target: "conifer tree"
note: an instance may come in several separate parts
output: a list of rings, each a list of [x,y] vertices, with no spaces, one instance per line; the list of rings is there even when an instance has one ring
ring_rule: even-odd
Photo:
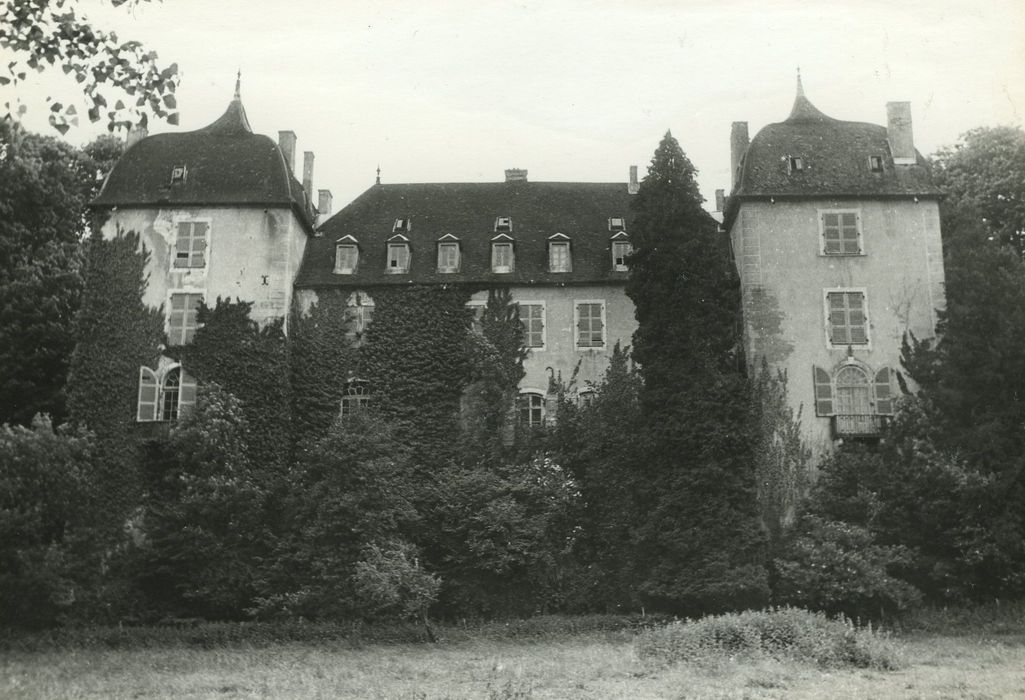
[[[632,206],[635,216],[631,236],[634,247],[627,293],[635,305],[638,328],[634,336],[634,352],[643,382],[640,398],[645,433],[644,452],[638,455],[638,502],[644,509],[636,531],[635,552],[642,591],[654,605],[689,613],[740,607],[762,603],[767,595],[763,537],[759,526],[751,431],[751,394],[736,353],[741,299],[726,240],[711,217],[702,210],[694,167],[668,131],[660,144]]]

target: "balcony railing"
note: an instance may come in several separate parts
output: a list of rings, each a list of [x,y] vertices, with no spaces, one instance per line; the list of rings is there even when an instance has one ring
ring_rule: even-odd
[[[838,414],[833,416],[833,432],[835,438],[879,437],[887,416],[872,414]]]

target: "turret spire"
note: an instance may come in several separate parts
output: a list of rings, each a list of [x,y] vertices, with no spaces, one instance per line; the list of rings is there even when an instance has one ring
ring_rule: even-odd
[[[796,97],[805,97],[801,76],[800,68],[798,65],[797,70],[797,84]]]
[[[380,179],[381,170],[380,165],[377,166],[376,175],[376,184],[379,185],[381,184],[381,177]]]
[[[806,97],[800,72],[799,66],[797,69],[797,86],[795,100],[790,114],[786,121],[791,122],[799,121],[804,122],[826,122],[835,121],[817,109]]]
[[[239,100],[240,98],[240,91],[241,73],[240,68],[237,73],[236,85],[235,86],[234,99]]]

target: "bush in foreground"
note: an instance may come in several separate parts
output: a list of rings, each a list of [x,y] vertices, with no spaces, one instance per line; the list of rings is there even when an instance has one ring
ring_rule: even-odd
[[[821,613],[815,613],[795,608],[782,608],[762,611],[748,611],[674,622],[664,627],[643,632],[636,641],[635,647],[640,658],[665,663],[698,660],[724,656],[767,656],[775,659],[811,662],[823,667],[849,667],[893,670],[901,666],[897,647],[887,636],[870,628],[859,628],[846,618],[832,619]]]

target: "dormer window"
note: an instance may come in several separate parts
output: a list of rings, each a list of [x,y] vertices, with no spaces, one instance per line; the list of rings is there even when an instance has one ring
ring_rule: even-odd
[[[879,155],[873,155],[869,157],[869,167],[871,172],[883,173],[884,168],[884,164],[883,157]]]
[[[608,218],[608,230],[613,233],[625,231],[625,218]]]
[[[184,184],[187,177],[187,168],[185,164],[172,167],[172,170],[170,182],[171,185],[180,184]]]
[[[513,271],[514,267],[514,244],[513,240],[509,235],[501,234],[492,239],[492,263],[491,268],[493,273],[509,273]]]
[[[500,216],[495,219],[494,231],[498,233],[502,232],[507,233],[511,233],[512,229],[512,224],[511,217]]]
[[[440,273],[454,273],[459,271],[460,265],[460,241],[449,233],[438,241],[437,248],[437,271]]]
[[[354,274],[357,267],[359,250],[357,245],[353,243],[338,243],[336,246],[336,253],[334,274]]]
[[[395,274],[407,273],[409,271],[410,259],[410,248],[408,238],[401,235],[396,235],[389,239],[387,245],[387,260],[386,273]]]
[[[805,163],[803,157],[797,156],[788,156],[787,158],[789,174],[800,172],[805,170]]]
[[[612,254],[613,271],[624,272],[628,272],[627,258],[632,252],[632,245],[624,232],[620,232],[612,238],[611,248]]]
[[[394,220],[393,227],[393,233],[400,232],[407,232],[411,231],[411,219],[407,218],[398,218]]]
[[[572,268],[571,257],[570,242],[569,237],[564,234],[558,233],[548,239],[549,257],[549,271],[555,273],[570,272]]]

